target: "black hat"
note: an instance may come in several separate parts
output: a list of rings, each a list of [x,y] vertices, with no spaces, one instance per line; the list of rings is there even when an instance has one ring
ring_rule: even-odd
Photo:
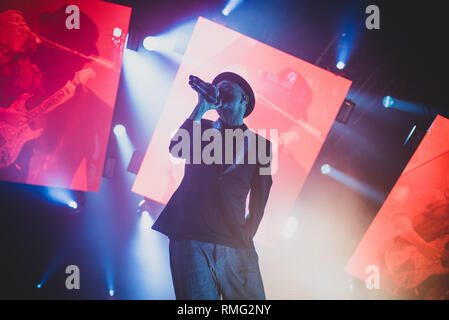
[[[244,91],[249,98],[244,116],[245,117],[246,117],[253,111],[255,104],[255,96],[253,91],[249,83],[243,78],[237,74],[236,73],[228,72],[224,72],[216,76],[212,82],[213,85],[217,85],[220,81],[226,80],[234,82],[238,84]]]

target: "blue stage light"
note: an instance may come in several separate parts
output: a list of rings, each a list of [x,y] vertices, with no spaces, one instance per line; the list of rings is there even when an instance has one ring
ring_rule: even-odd
[[[110,297],[114,296],[115,293],[113,289],[110,289],[109,292],[109,296],[112,296]]]
[[[330,165],[326,164],[323,164],[321,168],[321,170],[322,174],[326,175],[330,173],[331,172],[331,168]]]
[[[383,203],[385,197],[382,192],[379,191],[375,188],[370,185],[363,182],[335,168],[326,164],[321,167],[322,173],[346,186],[359,193],[363,195],[374,202],[378,204]]]
[[[113,131],[114,129],[114,134],[117,136],[122,136],[126,133],[126,129],[123,125],[119,124],[117,124],[117,126],[116,124],[114,128]]]
[[[39,284],[38,283],[36,287],[38,288],[41,288],[42,286],[42,284],[40,283]]]
[[[68,206],[73,209],[77,209],[78,207],[78,203],[76,201],[72,200],[68,202]]]
[[[122,34],[122,29],[118,28],[120,27],[115,27],[113,30],[113,36],[116,37],[120,37]]]
[[[225,16],[227,16],[240,5],[242,4],[244,0],[229,0],[222,11],[222,14]]]
[[[355,36],[354,34],[357,27],[352,23],[349,18],[346,24],[343,28],[343,31],[338,34],[338,38],[334,38],[338,43],[336,49],[337,50],[336,55],[336,68],[339,70],[343,70],[346,66],[349,60],[355,45]]]
[[[340,70],[344,69],[345,67],[345,63],[343,61],[339,61],[336,65],[336,67]]]
[[[152,36],[148,36],[144,38],[143,42],[143,46],[146,50],[151,51],[155,49],[156,43],[156,38]]]
[[[126,128],[121,124],[116,124],[113,130],[115,135],[117,139],[119,149],[122,162],[127,168],[128,166],[130,161],[132,157],[132,155],[135,150],[135,149],[128,135],[127,136]]]
[[[394,103],[394,101],[391,96],[386,96],[385,98],[384,96],[383,103],[384,107],[387,108],[391,107]]]

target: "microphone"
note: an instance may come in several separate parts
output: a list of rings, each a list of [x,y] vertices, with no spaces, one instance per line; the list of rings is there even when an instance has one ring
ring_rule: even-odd
[[[209,102],[215,104],[219,104],[219,103],[221,99],[219,90],[213,85],[209,83],[205,82],[196,76],[190,75],[189,78],[189,84],[192,88],[192,89],[196,91],[200,94]]]
[[[30,38],[38,44],[41,44],[42,42],[42,40],[38,37],[40,36],[38,36],[28,28],[27,30]]]

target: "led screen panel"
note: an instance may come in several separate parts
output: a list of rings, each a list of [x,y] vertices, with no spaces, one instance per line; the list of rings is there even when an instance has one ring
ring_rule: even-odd
[[[130,8],[102,1],[80,0],[71,2],[51,0],[47,1],[12,1],[0,14],[0,179],[13,182],[66,188],[87,191],[99,191],[112,116],[120,74],[122,58],[131,12]]]

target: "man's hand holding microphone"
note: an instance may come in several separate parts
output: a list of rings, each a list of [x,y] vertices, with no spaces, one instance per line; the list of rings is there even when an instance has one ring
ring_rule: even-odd
[[[217,87],[212,84],[205,82],[196,76],[190,75],[189,78],[189,84],[198,94],[198,102],[192,113],[188,118],[194,121],[200,121],[206,111],[219,108],[222,104],[222,100],[220,97],[220,93]]]

